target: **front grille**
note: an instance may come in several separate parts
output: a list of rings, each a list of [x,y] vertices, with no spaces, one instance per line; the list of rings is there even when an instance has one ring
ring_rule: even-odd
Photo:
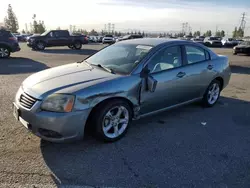
[[[38,100],[29,95],[25,93],[24,93],[20,95],[20,97],[19,101],[21,105],[22,106],[28,109],[31,109],[36,102]]]

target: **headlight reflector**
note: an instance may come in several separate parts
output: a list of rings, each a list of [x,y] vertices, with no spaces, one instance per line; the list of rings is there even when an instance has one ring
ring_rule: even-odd
[[[71,112],[73,108],[74,104],[75,97],[74,95],[66,94],[53,94],[49,96],[42,102],[41,109],[46,111],[61,112]]]

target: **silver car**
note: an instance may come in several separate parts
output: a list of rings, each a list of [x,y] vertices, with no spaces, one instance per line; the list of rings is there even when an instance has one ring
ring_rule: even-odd
[[[34,74],[28,77],[22,84],[16,95],[13,106],[14,116],[28,129],[36,135],[48,141],[60,142],[74,140],[83,138],[85,129],[87,126],[91,127],[98,138],[110,142],[118,140],[126,133],[132,120],[136,119],[178,106],[201,100],[204,105],[208,107],[215,105],[223,88],[227,87],[231,74],[228,58],[224,56],[216,55],[213,51],[202,45],[194,42],[160,38],[156,39],[145,39],[140,39],[121,41],[105,48],[81,62],[74,63],[48,69]]]

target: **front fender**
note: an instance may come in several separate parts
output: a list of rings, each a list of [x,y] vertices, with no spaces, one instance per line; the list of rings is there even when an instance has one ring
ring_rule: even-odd
[[[76,94],[75,106],[75,110],[77,111],[79,110],[83,110],[93,108],[97,105],[105,100],[115,98],[123,98],[131,102],[133,105],[135,107],[139,105],[140,95],[141,79],[138,77],[128,76],[130,77],[126,77],[115,80],[105,82],[85,89],[81,92],[78,93],[80,94]]]

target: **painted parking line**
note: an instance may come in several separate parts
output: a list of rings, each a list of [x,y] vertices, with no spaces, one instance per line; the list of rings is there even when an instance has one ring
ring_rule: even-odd
[[[26,68],[33,67],[33,65],[7,65],[7,67],[16,68]]]

